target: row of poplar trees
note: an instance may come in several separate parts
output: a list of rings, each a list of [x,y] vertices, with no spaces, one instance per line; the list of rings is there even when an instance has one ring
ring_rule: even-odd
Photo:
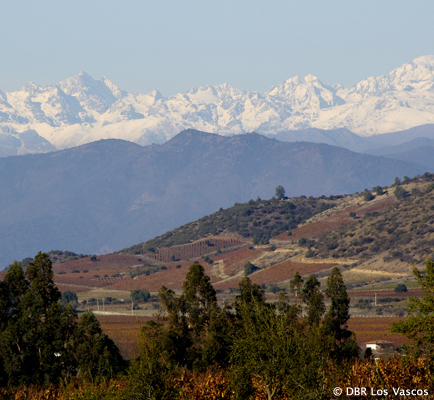
[[[296,301],[291,301],[285,293],[281,291],[276,305],[266,302],[263,290],[246,277],[240,283],[240,292],[233,304],[220,307],[217,302],[216,293],[201,265],[193,264],[190,268],[183,286],[182,294],[178,297],[172,290],[162,287],[159,294],[164,310],[159,321],[150,321],[142,327],[142,340],[140,354],[131,367],[131,382],[137,386],[132,390],[151,399],[169,399],[175,396],[173,380],[182,371],[196,371],[201,372],[212,369],[226,370],[235,399],[248,399],[254,392],[254,382],[260,382],[270,400],[287,392],[296,398],[325,398],[329,393],[330,365],[349,365],[358,355],[359,350],[353,334],[346,328],[349,317],[349,298],[339,268],[334,268],[328,279],[325,293],[331,304],[326,313],[323,295],[319,290],[320,284],[313,275],[303,281],[298,272],[290,284]]]

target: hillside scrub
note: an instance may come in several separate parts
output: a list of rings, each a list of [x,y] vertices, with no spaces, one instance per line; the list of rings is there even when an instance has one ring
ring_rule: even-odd
[[[411,190],[411,194],[405,189],[405,185],[400,182],[396,184],[395,192],[401,193],[396,196],[399,202],[391,206],[386,210],[382,212],[367,213],[354,224],[344,226],[335,231],[322,235],[314,240],[311,249],[316,257],[321,258],[327,257],[342,258],[356,258],[360,260],[366,260],[382,253],[384,262],[396,260],[403,262],[422,264],[427,255],[431,255],[434,244],[434,196],[426,182],[434,181],[434,175],[427,173],[420,177],[409,179],[407,184],[417,184],[419,189]]]
[[[317,198],[303,196],[298,198],[262,200],[251,200],[244,204],[236,204],[232,207],[225,210],[221,209],[212,215],[204,217],[196,221],[182,226],[146,242],[133,246],[121,251],[132,254],[139,254],[159,248],[188,243],[210,235],[230,234],[254,241],[259,244],[267,244],[270,238],[288,230],[294,229],[300,224],[316,214],[333,207],[337,204],[335,199]]]

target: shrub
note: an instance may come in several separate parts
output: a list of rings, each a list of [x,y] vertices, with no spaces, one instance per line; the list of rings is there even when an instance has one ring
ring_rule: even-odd
[[[74,308],[77,306],[78,302],[78,298],[76,293],[68,290],[68,291],[62,293],[61,297],[60,302],[62,306],[66,306],[66,304],[70,303]]]
[[[407,194],[407,191],[403,188],[401,186],[397,186],[394,192],[395,197],[399,200],[400,200],[404,199]]]
[[[432,191],[433,189],[434,191],[434,184],[431,184],[427,186],[426,191],[428,193]]]
[[[307,243],[307,239],[305,238],[300,238],[298,241],[298,245],[301,246],[303,246]]]
[[[398,284],[394,289],[395,292],[398,293],[403,293],[407,292],[407,288],[405,284]]]
[[[315,253],[312,249],[310,249],[306,252],[305,256],[306,258],[310,258],[314,257]]]
[[[376,195],[383,195],[384,193],[383,188],[379,186],[377,186],[373,188],[375,191]]]
[[[366,189],[365,189],[363,193],[364,200],[366,201],[370,201],[374,199],[375,197],[371,192]]]
[[[249,261],[245,263],[243,269],[244,267],[244,276],[247,276],[251,274],[257,270],[258,270],[258,267],[257,267]]]
[[[208,257],[210,256],[205,256],[204,259],[204,261],[208,263],[209,264],[213,264],[214,261],[210,258]]]
[[[150,294],[148,290],[144,289],[141,290],[137,289],[138,290],[133,290],[129,293],[131,293],[131,297],[133,301],[147,302],[149,300],[150,296]]]

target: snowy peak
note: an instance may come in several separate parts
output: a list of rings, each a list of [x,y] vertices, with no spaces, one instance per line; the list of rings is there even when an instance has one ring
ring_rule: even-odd
[[[3,141],[9,135],[13,144],[12,149],[20,148],[22,153],[29,142],[23,142],[18,133],[35,132],[58,148],[66,148],[105,138],[116,138],[129,140],[140,144],[163,143],[185,129],[193,129],[225,135],[230,135],[256,132],[269,135],[296,130],[314,128],[326,130],[345,129],[364,136],[405,130],[419,125],[434,124],[434,56],[422,56],[393,70],[389,73],[378,77],[368,77],[348,90],[341,85],[328,86],[314,75],[298,76],[285,80],[263,94],[252,91],[243,91],[227,83],[216,85],[205,85],[167,97],[155,90],[147,94],[130,94],[123,91],[106,77],[97,80],[82,71],[56,85],[38,85],[31,82],[15,92],[0,92],[0,125]],[[28,151],[43,151],[48,146],[32,147]],[[302,141],[306,131],[298,133]]]
[[[3,115],[6,120],[11,122],[26,123],[45,123],[52,127],[56,127],[66,124],[72,124],[84,122],[88,119],[85,112],[75,98],[67,95],[58,86],[52,85],[39,85],[31,82],[19,90],[6,95],[6,101],[0,103],[0,112],[7,114],[7,118]]]
[[[117,99],[119,99],[127,95],[127,92],[126,92],[122,90],[112,82],[108,79],[106,77],[102,77],[100,80],[111,92],[116,98]]]
[[[123,95],[119,88],[107,79],[103,78],[97,81],[83,71],[80,71],[78,74],[59,83],[60,88],[67,94],[76,98],[85,109],[95,111],[102,115],[117,99],[122,97]]]
[[[389,75],[390,81],[396,89],[404,89],[407,91],[411,91],[416,87],[422,90],[432,90],[434,81],[434,56],[422,56],[409,63],[407,63],[392,71]]]
[[[273,87],[270,91],[266,93],[266,96],[285,102],[293,108],[307,108],[322,109],[341,105],[345,103],[343,99],[336,95],[336,90],[329,86],[325,85],[316,77],[312,75],[308,75],[306,76],[296,76],[281,83],[277,86]]]
[[[406,63],[387,74],[377,77],[370,77],[363,80],[348,91],[349,96],[357,95],[362,97],[371,96],[380,96],[388,92],[411,92],[415,89],[422,92],[427,91],[432,91],[434,88],[434,56],[423,56],[417,58],[411,62]]]

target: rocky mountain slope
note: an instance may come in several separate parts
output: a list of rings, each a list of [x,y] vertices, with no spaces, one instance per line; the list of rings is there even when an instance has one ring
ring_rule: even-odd
[[[190,130],[181,133],[162,145],[141,146],[122,140],[104,140],[57,152],[0,158],[0,234],[2,238],[0,250],[0,262],[6,265],[15,258],[22,259],[39,251],[66,250],[88,254],[117,250],[149,239],[188,222],[240,202],[260,198],[271,198],[277,185],[284,185],[288,196],[317,196],[360,191],[378,184],[383,185],[392,183],[395,176],[412,176],[424,173],[426,168],[413,164],[387,158],[355,153],[339,147],[305,142],[285,143],[256,134],[250,134],[227,137]]]
[[[345,89],[340,85],[328,86],[312,75],[294,77],[279,84],[263,94],[242,91],[228,84],[213,86],[207,85],[164,98],[157,90],[147,94],[131,94],[121,90],[106,78],[96,80],[82,72],[55,85],[38,85],[32,82],[14,92],[0,92],[0,153],[5,154],[48,151],[52,149],[43,139],[59,149],[67,148],[105,138],[119,138],[142,144],[163,143],[184,129],[194,129],[226,135],[254,132],[269,134],[310,128],[331,129],[347,129],[360,135],[365,136],[408,129],[420,125],[434,123],[434,56],[423,56],[403,65],[384,76],[366,78],[350,89]],[[12,139],[12,144],[3,144],[4,139],[31,130],[37,132],[39,141],[45,146],[37,146]],[[306,140],[301,132],[298,140]]]

